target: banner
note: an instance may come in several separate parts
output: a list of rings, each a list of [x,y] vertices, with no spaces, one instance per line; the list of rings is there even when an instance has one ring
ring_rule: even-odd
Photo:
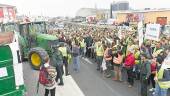
[[[138,35],[139,43],[139,47],[142,45],[144,36],[143,33],[143,22],[141,20],[138,24],[138,33],[139,37]]]
[[[145,36],[145,39],[156,40],[154,41],[159,41],[160,29],[161,25],[160,27],[160,24],[147,24]]]
[[[0,8],[0,18],[3,18],[4,17],[3,8]]]
[[[14,20],[15,18],[15,12],[13,8],[8,8],[8,12],[9,18],[10,20]]]

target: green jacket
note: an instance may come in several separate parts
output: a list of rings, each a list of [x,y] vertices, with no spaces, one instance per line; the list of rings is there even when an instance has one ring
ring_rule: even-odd
[[[52,54],[52,64],[54,67],[59,66],[63,64],[63,57],[61,51],[57,50],[53,52],[55,53]]]
[[[140,66],[140,70],[142,78],[149,78],[149,77],[151,73],[151,69],[150,64],[152,64],[148,61],[144,61],[146,62],[141,62]]]

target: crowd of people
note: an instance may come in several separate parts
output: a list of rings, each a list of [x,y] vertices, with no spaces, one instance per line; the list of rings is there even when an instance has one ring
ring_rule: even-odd
[[[107,78],[112,78],[113,81],[127,82],[129,88],[133,87],[136,80],[140,80],[141,86],[140,90],[141,96],[148,96],[148,91],[152,92],[153,96],[167,96],[168,89],[170,86],[163,86],[160,82],[162,80],[170,81],[170,71],[162,71],[162,67],[164,63],[166,58],[170,58],[170,55],[168,55],[170,52],[170,37],[161,35],[159,41],[147,40],[144,39],[143,45],[139,46],[139,39],[137,31],[133,30],[121,30],[117,28],[112,29],[110,28],[100,28],[87,26],[70,24],[65,26],[65,30],[59,31],[55,34],[59,37],[59,42],[64,42],[68,45],[64,48],[60,48],[65,46],[63,44],[57,49],[60,50],[63,57],[63,62],[66,68],[66,75],[68,75],[68,63],[69,59],[68,58],[68,53],[72,55],[73,70],[79,73],[80,69],[80,61],[79,63],[80,58],[92,58],[96,63],[96,69],[100,72]],[[61,75],[57,77],[61,79],[59,85],[63,85],[62,75],[63,71],[56,71]],[[59,70],[63,68],[59,68],[55,70]],[[165,64],[170,65],[170,62]],[[159,74],[165,74],[162,76]],[[167,69],[170,68],[168,65]],[[150,88],[150,84],[152,85]],[[56,58],[56,56],[53,57]],[[114,75],[111,74],[114,73]]]

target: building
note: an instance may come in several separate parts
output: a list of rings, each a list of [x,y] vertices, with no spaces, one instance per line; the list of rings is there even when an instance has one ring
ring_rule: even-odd
[[[118,1],[120,2],[116,2],[112,3],[111,7],[112,5],[111,9],[112,7],[111,11],[116,11],[125,10],[129,10],[129,2],[127,1]]]
[[[91,17],[96,17],[97,20],[108,19],[110,15],[110,11],[107,9],[102,9],[88,8],[82,8],[78,10],[76,14],[76,17],[88,17],[93,16]]]
[[[149,10],[139,10],[123,11],[116,11],[111,13],[114,14],[116,17],[118,23],[125,22],[138,22],[142,20],[143,21],[145,22],[143,23],[157,23],[163,25],[170,24],[170,9],[153,9]]]
[[[94,15],[96,15],[97,11],[96,9],[92,8],[83,8],[79,9],[76,13],[76,17],[86,17]]]
[[[0,22],[11,22],[16,20],[16,7],[11,5],[1,4],[0,5]]]
[[[118,11],[119,9],[118,8],[118,4],[114,3],[112,4],[111,5],[111,9],[112,7],[111,11]]]

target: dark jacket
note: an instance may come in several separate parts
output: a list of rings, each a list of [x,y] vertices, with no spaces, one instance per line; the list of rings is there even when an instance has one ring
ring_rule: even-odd
[[[52,65],[55,67],[59,66],[63,64],[63,57],[61,51],[57,50],[53,52],[55,53],[52,54],[52,59],[51,64],[52,62],[51,66]]]
[[[150,64],[152,64],[148,61],[144,61],[146,62],[141,62],[140,68],[141,76],[143,76],[149,78],[149,77],[151,73],[151,69]]]

